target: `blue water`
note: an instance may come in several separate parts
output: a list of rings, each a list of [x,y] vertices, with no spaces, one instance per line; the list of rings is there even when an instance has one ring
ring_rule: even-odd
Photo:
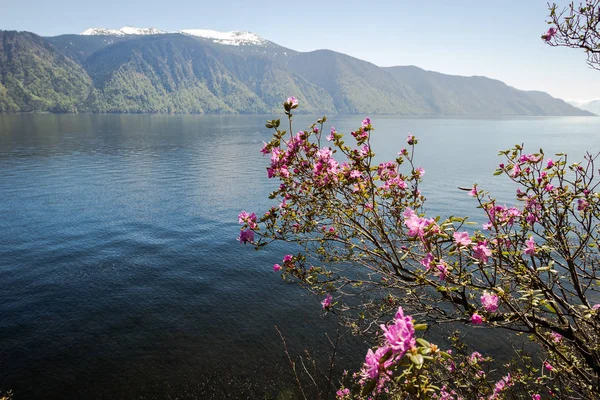
[[[262,212],[272,205],[266,196],[276,183],[266,179],[266,160],[257,150],[270,138],[262,117],[246,116],[20,115],[0,115],[0,390],[12,389],[16,398],[264,398],[265,393],[275,396],[294,382],[274,324],[280,328],[295,355],[308,346],[318,357],[326,358],[327,344],[324,332],[332,332],[336,325],[335,317],[321,315],[319,300],[292,285],[284,284],[271,268],[289,248],[277,245],[259,252],[237,243],[237,215],[241,210]],[[600,150],[600,118],[442,119],[406,119],[394,117],[372,117],[375,130],[371,144],[381,160],[395,158],[409,131],[420,138],[417,158],[426,171],[424,189],[430,213],[445,216],[477,213],[471,198],[456,188],[477,182],[481,188],[491,189],[502,201],[511,202],[512,186],[491,174],[500,161],[497,151],[522,142],[533,152],[543,147],[546,152],[567,151],[573,161]],[[346,133],[360,125],[361,117],[336,117],[326,123]],[[296,117],[296,129],[310,125],[310,117]],[[339,364],[356,362],[349,353]]]

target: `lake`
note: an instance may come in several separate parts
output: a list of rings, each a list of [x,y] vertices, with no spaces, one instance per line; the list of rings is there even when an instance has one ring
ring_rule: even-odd
[[[334,332],[335,317],[321,315],[320,300],[283,281],[271,269],[288,249],[280,244],[257,252],[236,242],[238,231],[237,215],[241,210],[262,212],[274,204],[266,197],[277,182],[267,180],[265,168],[268,162],[258,150],[270,136],[264,121],[277,116],[48,115],[0,115],[0,389],[12,389],[17,399],[110,398],[266,398],[291,389],[293,378],[275,324],[280,328],[293,355],[300,355],[306,346],[319,359],[326,359],[328,346],[324,332]],[[581,159],[586,151],[600,151],[600,118],[584,117],[477,119],[417,119],[373,116],[372,146],[382,160],[395,158],[409,132],[420,138],[416,161],[426,169],[424,189],[430,215],[477,215],[473,199],[456,187],[477,184],[510,203],[513,189],[506,179],[491,176],[500,161],[496,152],[522,142],[531,153],[543,147],[546,153],[568,152],[572,161]],[[337,363],[356,368],[367,348],[359,339],[345,338],[346,347],[360,348],[357,361],[356,352],[344,351]],[[362,116],[334,116],[325,124],[347,134],[359,126]],[[502,337],[493,336],[479,342],[489,353],[502,347]],[[301,115],[295,118],[295,131],[308,126],[313,118]]]

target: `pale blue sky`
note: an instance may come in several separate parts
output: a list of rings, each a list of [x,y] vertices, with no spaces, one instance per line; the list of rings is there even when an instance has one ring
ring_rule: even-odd
[[[258,0],[252,1],[230,0],[206,1],[178,0],[112,0],[92,1],[70,0],[0,0],[0,29],[32,31],[43,36],[52,36],[64,33],[78,33],[90,27],[119,28],[123,26],[154,27],[169,31],[183,29],[248,30],[279,44],[296,50],[305,51],[328,48],[369,61],[381,66],[414,65],[439,72],[463,75],[481,75],[501,80],[520,89],[546,91],[556,97],[582,100],[600,98],[600,71],[591,70],[585,63],[585,54],[579,50],[548,47],[539,37],[547,28],[545,21],[547,9],[545,0],[464,1],[432,0],[426,1],[326,1],[322,0],[284,1]]]

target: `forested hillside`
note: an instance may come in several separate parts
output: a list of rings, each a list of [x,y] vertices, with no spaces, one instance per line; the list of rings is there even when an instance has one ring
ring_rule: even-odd
[[[382,114],[431,116],[440,115],[591,115],[545,93],[521,91],[498,81],[482,77],[450,76],[413,67],[382,68],[368,62],[329,50],[301,53],[278,45],[246,32],[235,33],[232,39],[224,40],[197,36],[193,29],[186,33],[95,35],[67,35],[45,38],[26,32],[0,31],[0,112],[29,112],[34,111],[112,113],[273,113],[280,107],[282,100],[293,94],[302,102],[302,111],[308,113]]]

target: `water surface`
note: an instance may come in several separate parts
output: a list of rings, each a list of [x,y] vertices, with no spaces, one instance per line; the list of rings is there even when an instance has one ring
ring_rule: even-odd
[[[257,151],[270,138],[262,117],[248,116],[51,115],[0,115],[0,389],[13,389],[16,398],[249,398],[275,394],[294,384],[274,324],[278,325],[295,353],[306,347],[325,358],[327,347],[323,332],[334,329],[335,318],[321,316],[319,300],[280,280],[271,268],[289,249],[278,245],[258,253],[237,243],[237,214],[242,210],[262,212],[272,205],[266,196],[276,183],[266,179],[266,159]],[[498,162],[497,151],[522,142],[532,151],[567,151],[574,160],[600,149],[600,118],[430,119],[374,117],[373,147],[382,160],[395,158],[409,131],[420,138],[417,158],[426,171],[424,189],[429,201],[428,211],[441,216],[475,214],[473,200],[456,188],[476,183],[510,202],[512,187],[502,179],[491,175]],[[338,117],[327,122],[345,133],[359,126],[361,117]],[[490,352],[501,346],[501,338],[480,340]],[[296,129],[310,125],[310,117],[296,117]],[[339,363],[357,363],[347,351]]]

